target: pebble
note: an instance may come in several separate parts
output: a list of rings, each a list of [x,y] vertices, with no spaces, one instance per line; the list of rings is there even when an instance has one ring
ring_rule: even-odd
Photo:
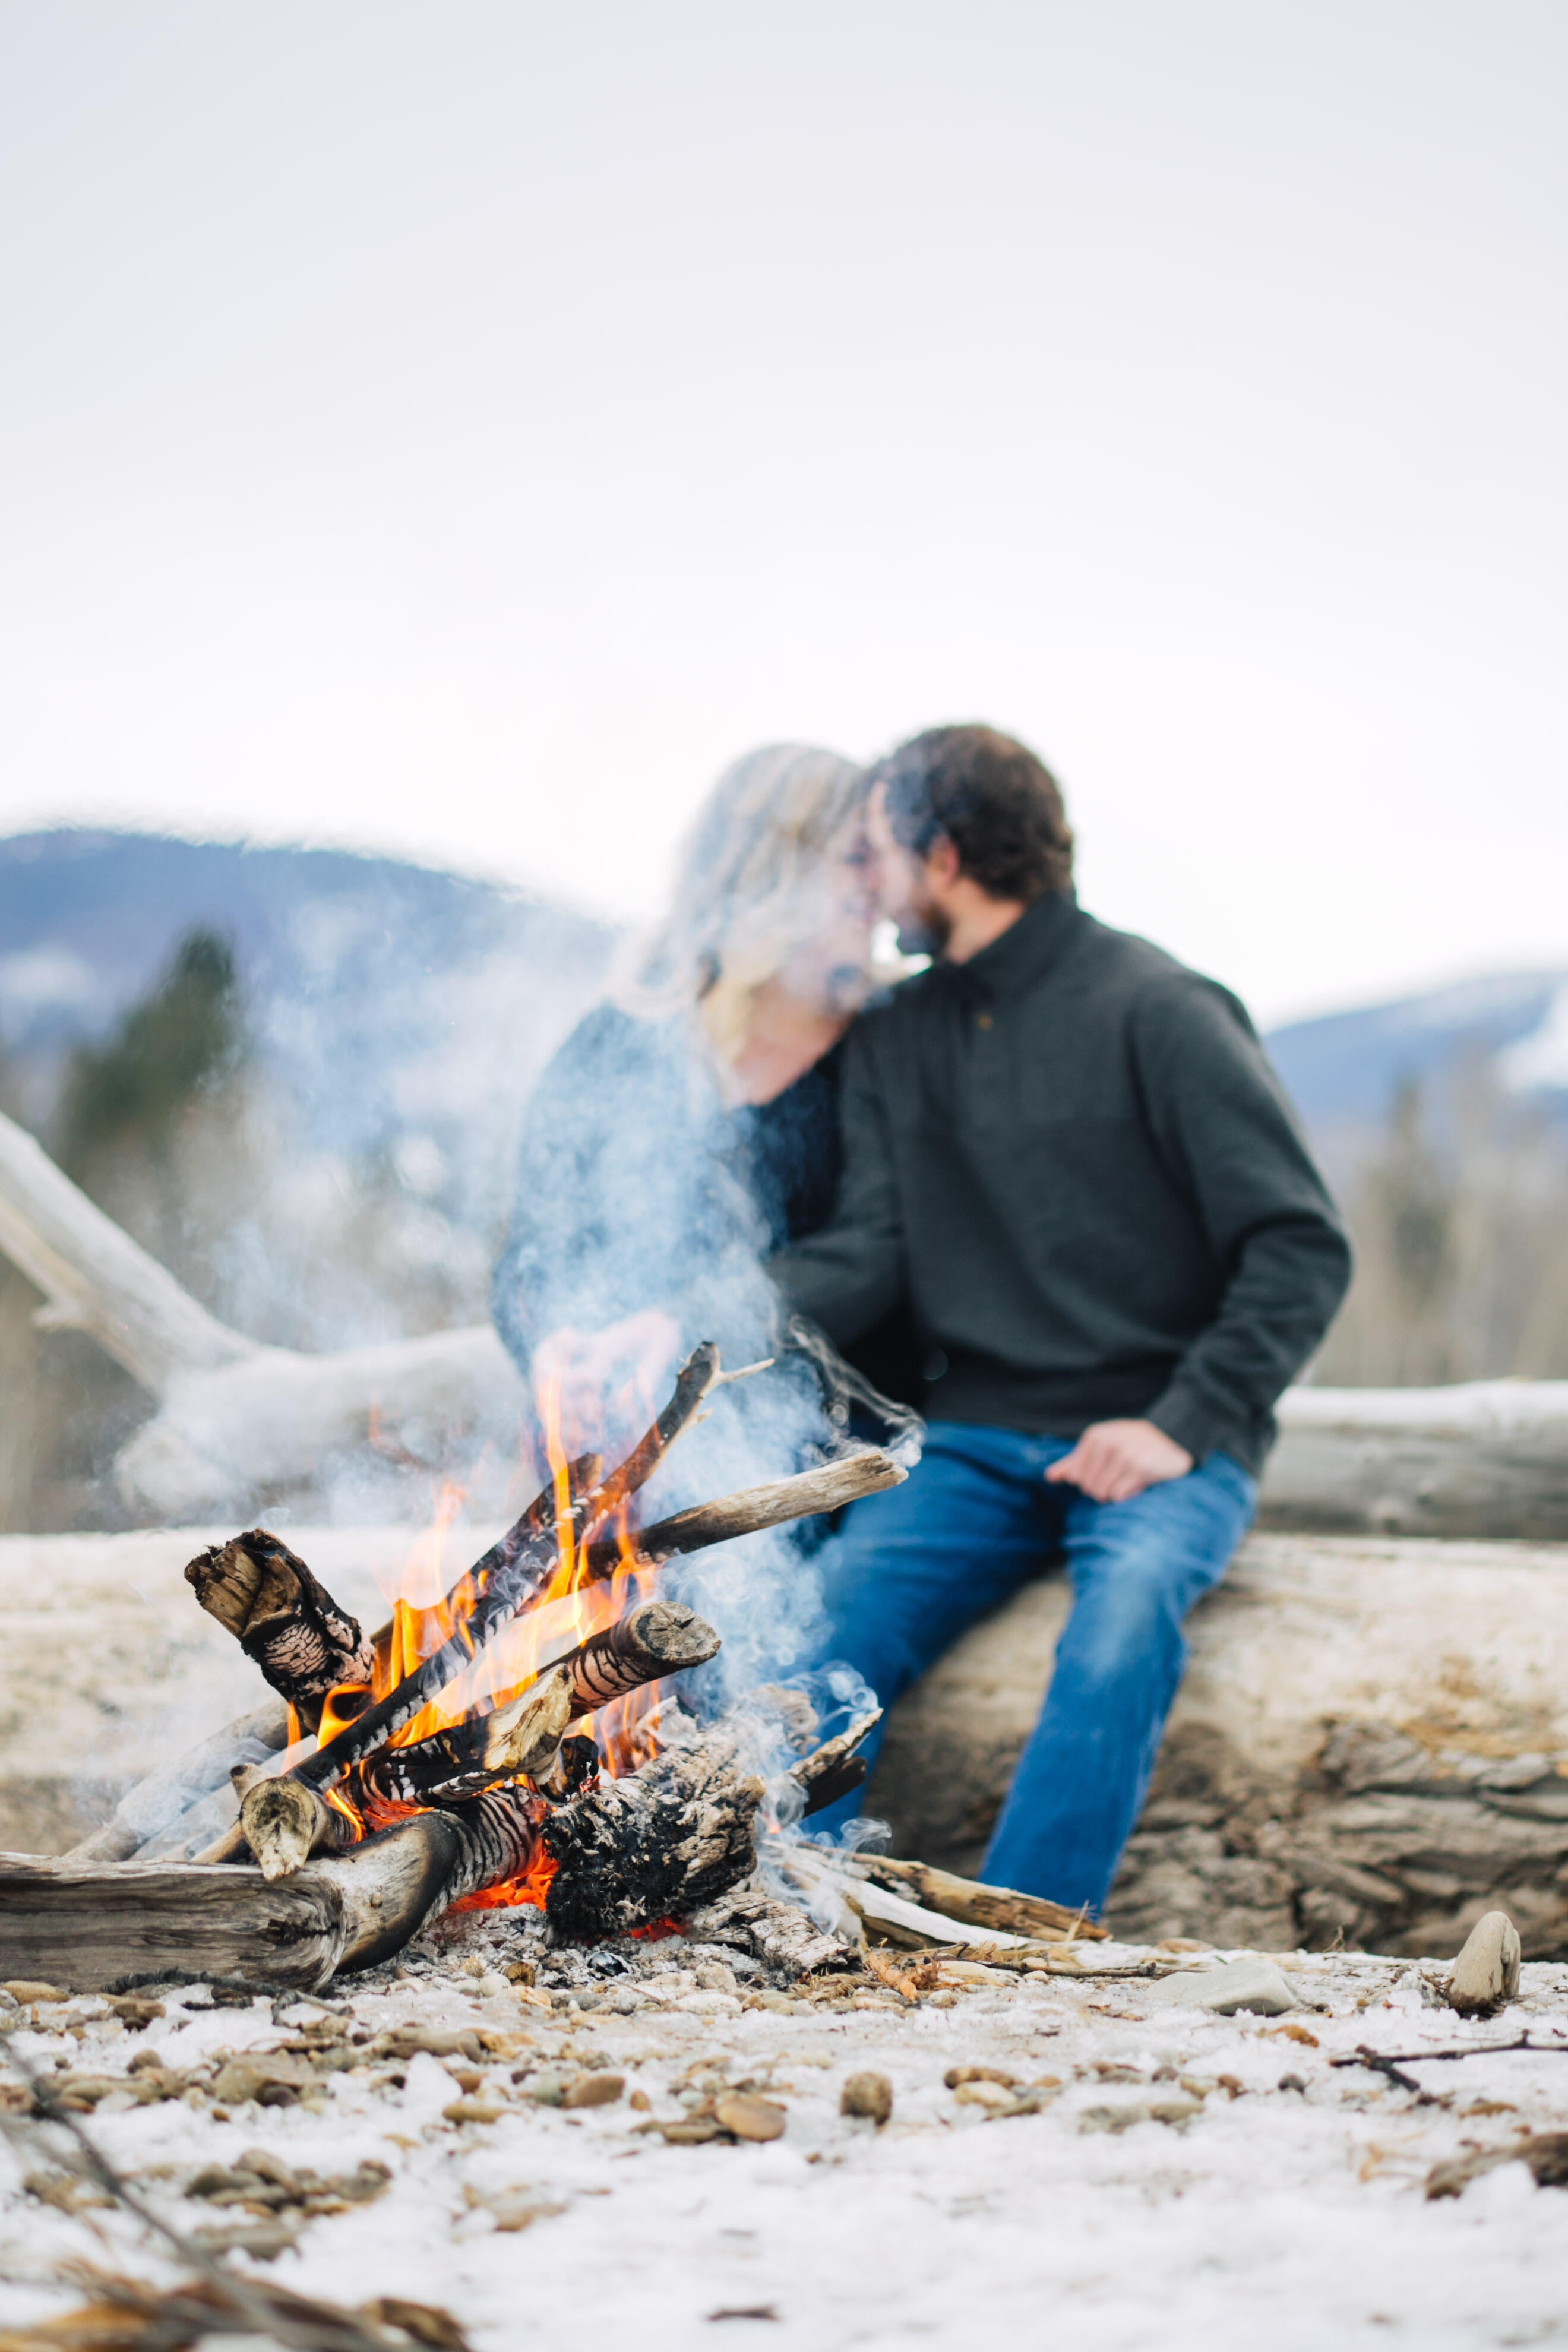
[[[879,2129],[886,2125],[892,2114],[893,2095],[891,2084],[885,2074],[871,2070],[851,2074],[843,2084],[840,2100],[840,2112],[843,2116],[869,2119]]]
[[[566,2085],[562,2094],[560,2105],[568,2110],[612,2104],[620,2099],[625,2090],[625,2077],[598,2071],[582,2074]]]
[[[757,2142],[769,2142],[783,2136],[786,2123],[786,2111],[778,2105],[752,2094],[731,2093],[716,2100],[712,2114],[719,2126],[737,2138]]]
[[[1519,1992],[1521,1950],[1520,1937],[1507,1913],[1500,1909],[1485,1914],[1471,1931],[1454,1965],[1447,1990],[1448,2005],[1464,2015],[1488,2015]]]

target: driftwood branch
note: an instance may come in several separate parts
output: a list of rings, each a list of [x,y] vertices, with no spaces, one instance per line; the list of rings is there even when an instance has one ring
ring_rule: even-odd
[[[1045,1940],[1104,1938],[1109,1931],[1077,1911],[1047,1899],[980,1884],[918,1862],[898,1861],[883,1856],[857,1856],[853,1872],[944,1918],[985,1929]]]
[[[689,1508],[626,1538],[636,1566],[658,1566],[675,1557],[727,1542],[802,1517],[837,1510],[856,1500],[901,1483],[907,1474],[889,1454],[877,1448],[868,1448],[791,1476]],[[626,1562],[626,1552],[619,1540],[603,1539],[587,1547],[585,1560],[589,1574],[598,1580],[613,1576]]]
[[[332,1458],[364,1448],[373,1412],[391,1429],[414,1417],[461,1433],[505,1434],[528,1405],[521,1381],[488,1325],[316,1357],[255,1344],[220,1324],[73,1185],[21,1128],[0,1117],[0,1247],[44,1295],[40,1320],[85,1329],[161,1400],[161,1412],[123,1447],[115,1466],[123,1492],[135,1506],[175,1524],[240,1505],[257,1491],[306,1481]],[[1401,1391],[1293,1388],[1277,1409],[1282,1435],[1264,1481],[1262,1507],[1266,1525],[1436,1535],[1568,1537],[1568,1381],[1496,1381]]]

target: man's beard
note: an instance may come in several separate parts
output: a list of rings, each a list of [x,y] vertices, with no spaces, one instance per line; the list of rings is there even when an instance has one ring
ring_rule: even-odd
[[[952,923],[951,916],[929,900],[907,907],[897,918],[897,940],[900,952],[907,956],[923,956],[941,959],[952,936]]]

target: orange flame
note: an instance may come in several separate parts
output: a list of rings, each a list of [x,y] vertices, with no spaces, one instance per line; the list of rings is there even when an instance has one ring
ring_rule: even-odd
[[[638,1562],[628,1505],[622,1505],[613,1528],[619,1562],[609,1578],[593,1576],[586,1548],[575,1539],[559,1381],[552,1379],[540,1403],[559,1555],[545,1591],[462,1672],[390,1738],[389,1747],[409,1746],[465,1719],[508,1704],[534,1682],[550,1660],[615,1622],[656,1590],[656,1573]],[[382,1699],[428,1657],[456,1637],[472,1652],[469,1624],[482,1591],[470,1570],[447,1590],[447,1541],[465,1499],[463,1491],[447,1482],[438,1491],[431,1523],[412,1547],[393,1601],[389,1634],[378,1643],[369,1698]],[[605,1775],[620,1778],[659,1752],[660,1685],[644,1686],[569,1727],[595,1738]],[[452,1907],[458,1911],[543,1904],[557,1864],[540,1842],[521,1876],[467,1896]],[[326,1798],[362,1838],[420,1810],[402,1803],[361,1809],[340,1783]],[[368,1697],[363,1685],[345,1685],[327,1696],[317,1738],[323,1745],[362,1710]]]

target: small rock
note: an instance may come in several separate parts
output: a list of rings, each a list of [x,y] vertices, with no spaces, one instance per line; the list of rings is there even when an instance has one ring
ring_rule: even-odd
[[[612,2104],[619,2100],[625,2091],[625,2078],[621,2075],[600,2072],[582,2074],[566,2085],[559,2103],[566,2109],[583,2108]]]
[[[220,2103],[234,2105],[253,2099],[265,2105],[292,2105],[306,2087],[314,2087],[316,2077],[306,2061],[285,2053],[264,2055],[233,2055],[220,2066],[212,2084],[212,2096]]]
[[[843,2116],[868,2119],[879,2129],[889,2120],[893,2106],[892,2086],[887,2075],[872,2071],[855,2073],[847,2078],[841,2091],[840,2112]]]
[[[963,2084],[984,2082],[1000,2085],[1009,2090],[1016,2088],[1018,2079],[1011,2073],[986,2065],[968,2064],[951,2067],[944,2075],[944,2086],[954,2091]]]
[[[1487,2016],[1518,1993],[1522,1956],[1520,1937],[1509,1916],[1500,1909],[1486,1913],[1472,1930],[1456,1961],[1447,1988],[1447,2004],[1461,2014]]]
[[[447,2105],[442,2111],[445,2120],[456,2125],[489,2124],[499,2121],[505,2111],[501,2106],[469,2096],[463,2096]]]
[[[742,2002],[735,1995],[714,1990],[700,1990],[681,1995],[674,2004],[675,2008],[683,2012],[699,2016],[712,2016],[740,2014]]]
[[[756,2095],[736,2092],[718,2098],[713,2108],[714,2119],[721,2128],[739,2139],[758,2142],[773,2141],[783,2136],[786,2124],[786,2112],[783,2107]]]
[[[1105,2133],[1119,2134],[1144,2121],[1155,2121],[1170,2127],[1182,2128],[1202,2111],[1202,2103],[1192,2099],[1171,2099],[1118,2105],[1094,2105],[1082,2110],[1078,2119],[1078,2129],[1082,2134]]]
[[[1244,2010],[1261,2015],[1279,2015],[1303,2005],[1300,1994],[1277,1965],[1261,1955],[1248,1955],[1241,1959],[1205,1971],[1184,1971],[1163,1979],[1152,1990],[1151,2000],[1162,2006],[1197,2008],[1218,2015],[1230,2015]]]
[[[955,2097],[962,2104],[973,2105],[995,2113],[1011,2112],[1016,2104],[1016,2094],[1013,2089],[983,2075],[977,2075],[955,2086]]]
[[[706,1961],[698,1966],[693,1972],[697,1986],[702,1990],[735,1994],[738,1990],[738,1980],[732,1969],[725,1963],[715,1961]]]
[[[4,1981],[0,1988],[20,2004],[65,2002],[70,1996],[67,1992],[46,1981],[23,1979]]]

